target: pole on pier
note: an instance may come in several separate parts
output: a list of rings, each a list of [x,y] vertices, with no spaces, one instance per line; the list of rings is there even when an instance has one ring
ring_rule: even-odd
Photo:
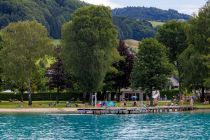
[[[97,107],[97,92],[95,92],[95,107]]]

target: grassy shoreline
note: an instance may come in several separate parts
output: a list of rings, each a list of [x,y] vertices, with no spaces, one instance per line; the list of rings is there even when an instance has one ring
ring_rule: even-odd
[[[0,109],[35,109],[39,108],[47,109],[51,109],[55,108],[59,109],[66,108],[91,108],[93,107],[87,104],[83,104],[80,102],[71,102],[69,106],[67,106],[66,101],[60,101],[59,104],[54,105],[55,103],[55,101],[33,101],[33,105],[31,107],[29,106],[27,101],[22,102],[24,103],[18,101],[12,102],[7,101],[4,101],[0,102]],[[197,103],[193,105],[198,109],[210,109],[210,104],[208,105],[204,105],[200,103]],[[170,103],[170,101],[160,101],[158,104],[158,106],[168,106],[166,105]],[[132,104],[134,102],[127,102],[127,108],[133,107]],[[118,102],[117,104],[116,102],[116,107],[125,107],[121,104],[123,103]],[[184,106],[190,105],[189,104],[189,103],[185,103]],[[143,103],[146,104],[146,102]],[[177,106],[179,106],[178,104]]]

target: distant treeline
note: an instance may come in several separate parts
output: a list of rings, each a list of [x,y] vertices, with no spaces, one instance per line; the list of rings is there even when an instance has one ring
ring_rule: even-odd
[[[141,40],[145,38],[153,37],[155,35],[156,31],[155,27],[154,29],[151,23],[145,20],[140,20],[138,21],[133,19],[129,19],[125,17],[122,17],[114,16],[113,21],[116,26],[117,26],[119,34],[120,39],[128,39]]]
[[[187,20],[191,17],[188,15],[179,13],[178,11],[170,9],[168,10],[164,10],[152,7],[148,8],[144,7],[125,7],[127,8],[122,8],[114,9],[113,11],[113,15],[115,16],[119,16],[128,17],[133,19],[137,19],[153,21],[160,21],[177,20],[181,20],[179,19],[186,20]]]

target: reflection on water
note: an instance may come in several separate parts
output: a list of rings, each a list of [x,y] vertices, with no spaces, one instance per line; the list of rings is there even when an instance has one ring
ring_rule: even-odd
[[[34,114],[25,114],[13,115],[15,114],[0,115],[0,131],[1,139],[86,139],[90,140],[95,139],[101,140],[102,139],[155,139],[153,140],[162,139],[210,139],[210,113],[170,113],[168,114],[156,114],[134,115],[103,115],[99,116],[89,115],[76,115],[54,114],[44,114],[40,115]]]

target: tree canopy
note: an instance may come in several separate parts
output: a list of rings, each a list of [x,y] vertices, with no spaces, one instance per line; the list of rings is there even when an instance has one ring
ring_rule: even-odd
[[[186,49],[188,45],[187,42],[187,34],[186,36],[187,27],[186,23],[175,21],[172,21],[165,23],[163,26],[158,29],[156,36],[157,40],[161,43],[166,46],[168,50],[169,56],[170,61],[173,63],[176,61],[177,61],[178,56]]]
[[[111,9],[103,6],[90,6],[81,8],[74,13],[72,17],[72,21],[71,21],[64,25],[63,30],[63,44],[64,48],[63,49],[64,63],[69,71],[77,78],[80,85],[84,91],[88,92],[92,92],[101,90],[105,76],[108,70],[112,63],[112,56],[111,54],[117,43],[117,33],[116,29],[113,24],[112,21]]]

